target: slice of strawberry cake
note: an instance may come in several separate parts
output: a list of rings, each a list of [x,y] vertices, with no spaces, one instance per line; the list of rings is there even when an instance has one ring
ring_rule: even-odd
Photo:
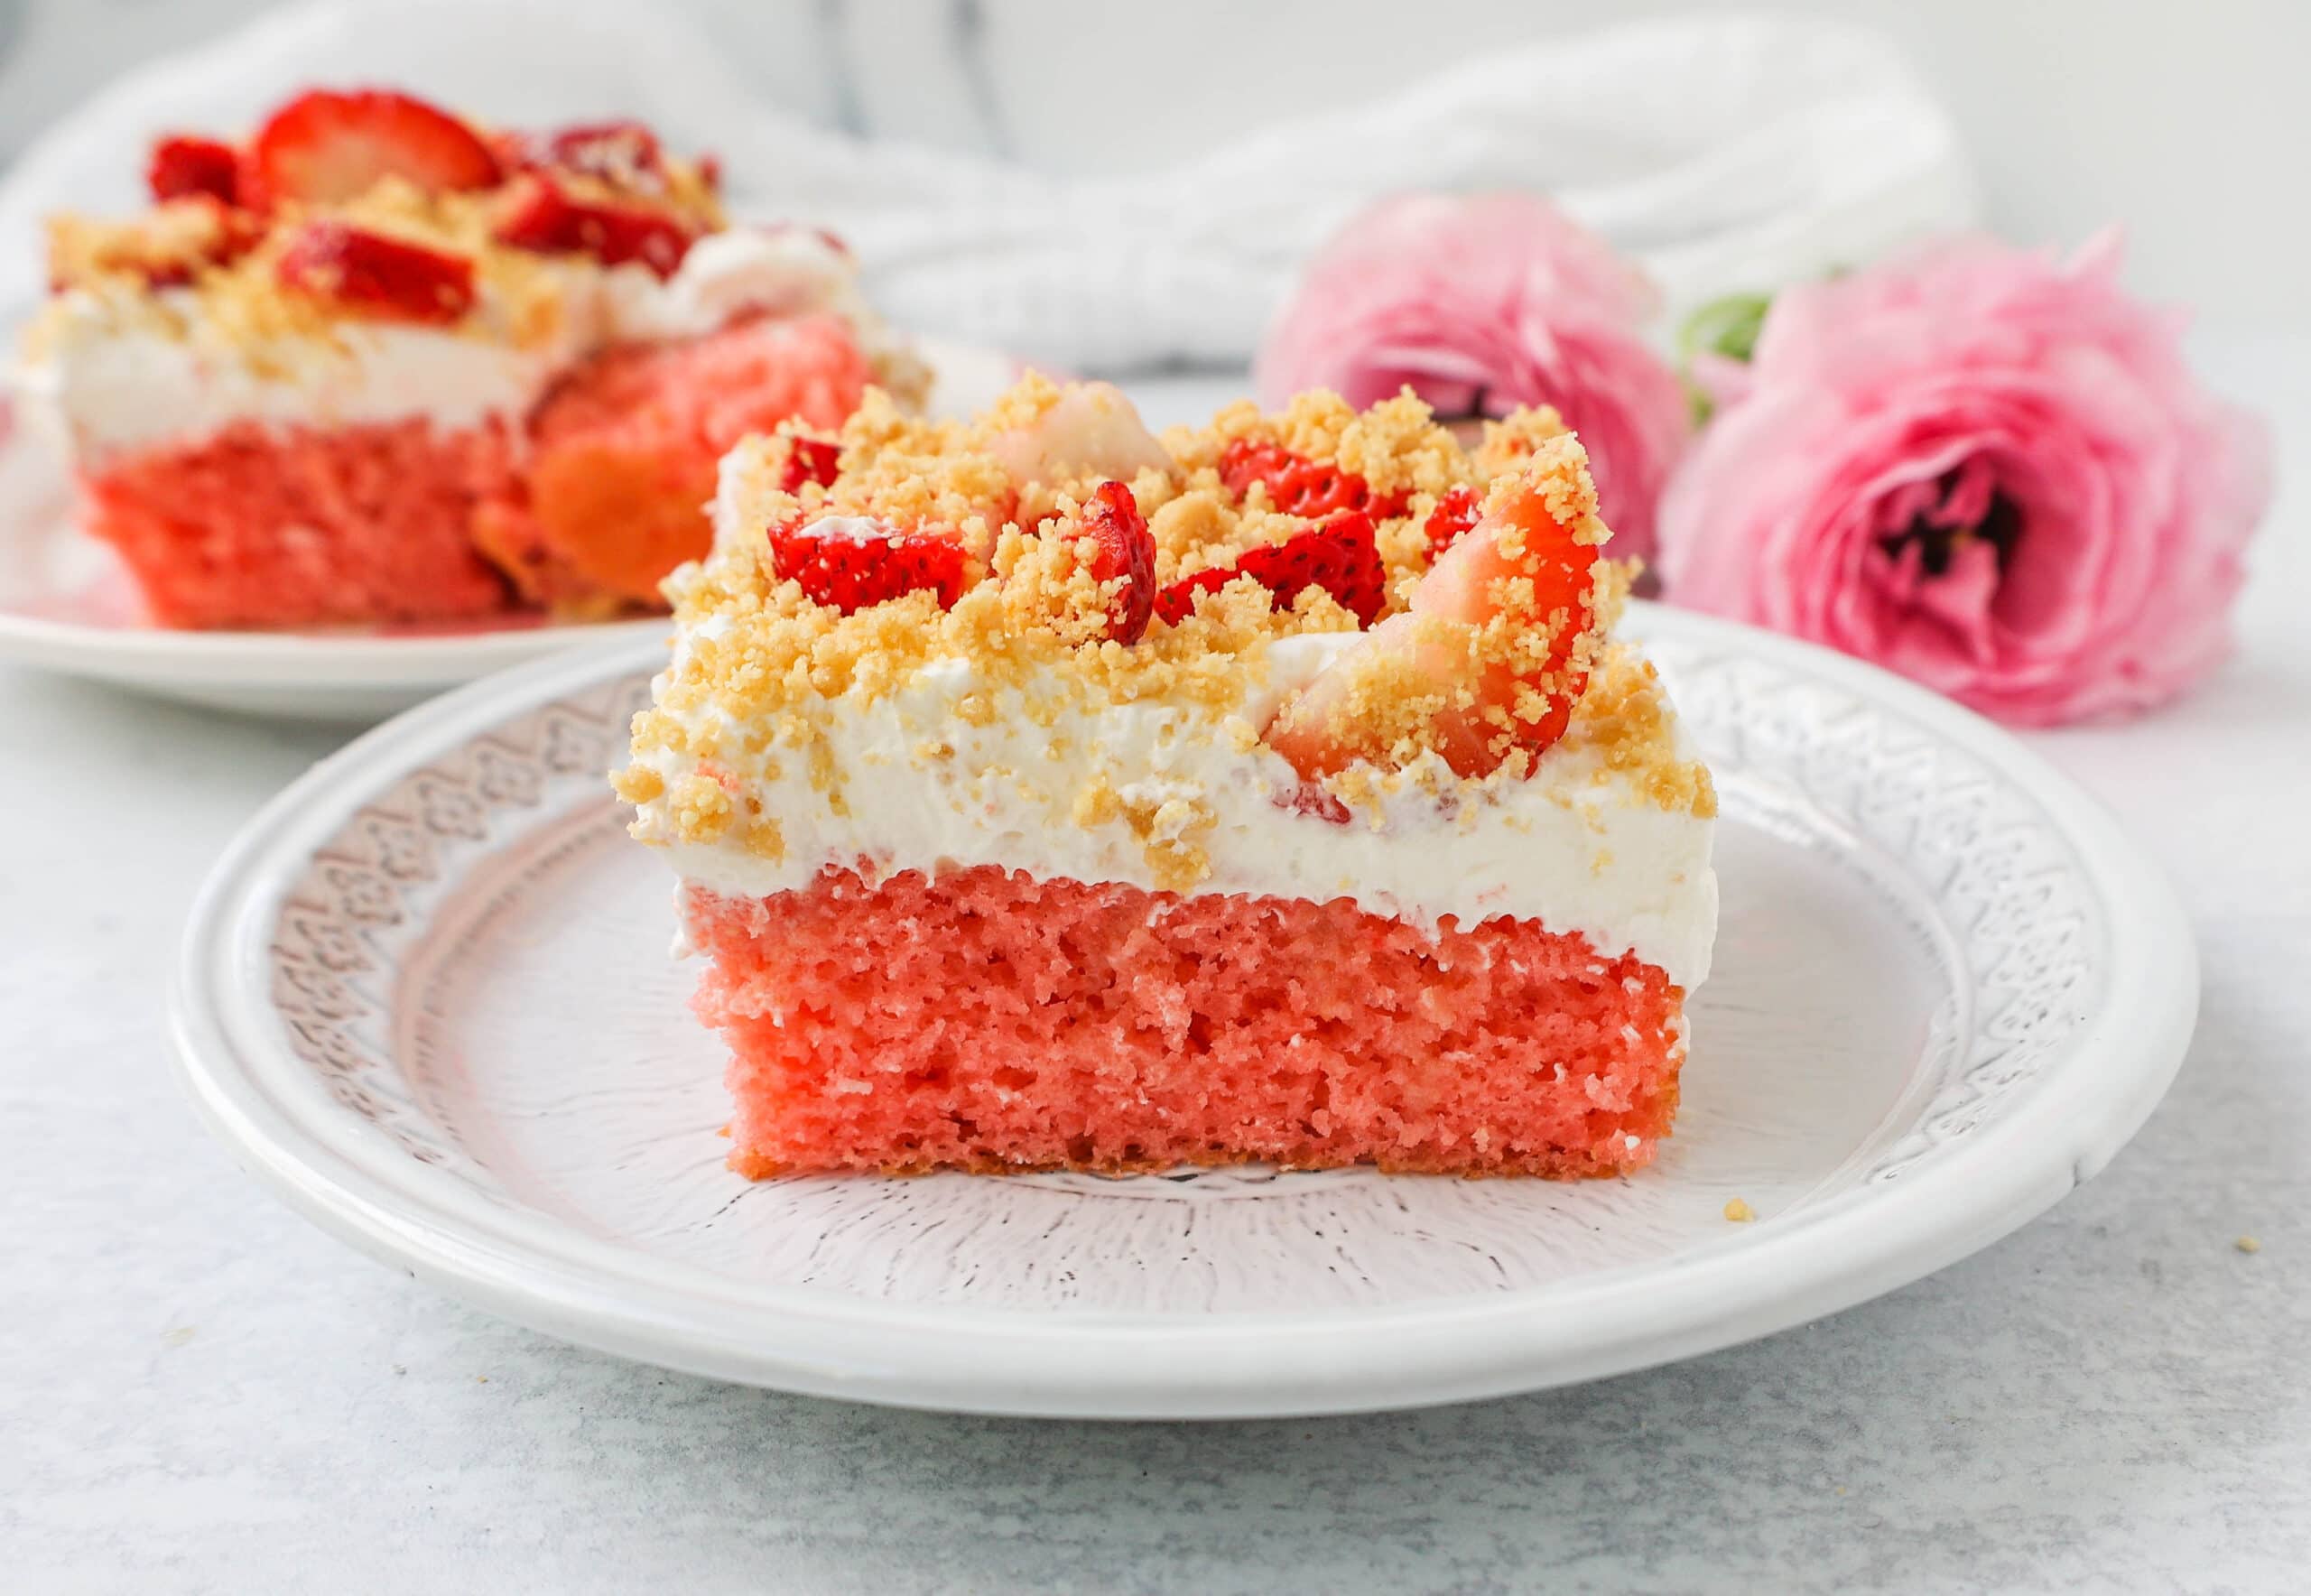
[[[729,1040],[734,1167],[750,1175],[841,1169],[1140,1170],[1235,1161],[1456,1174],[1610,1174],[1644,1165],[1670,1128],[1685,1048],[1685,1000],[1707,970],[1716,918],[1712,789],[1648,663],[1609,634],[1624,592],[1581,449],[1547,412],[1520,413],[1465,451],[1410,394],[1360,413],[1322,394],[1267,415],[1247,404],[1158,441],[1113,389],[1028,380],[973,423],[912,422],[876,394],[835,434],[788,426],[723,461],[714,554],[674,578],[678,637],[615,785],[678,873],[686,940],[710,960],[695,1007]]]
[[[676,157],[644,125],[616,121],[535,134],[491,130],[401,92],[365,89],[300,94],[237,144],[195,135],[163,137],[150,153],[151,209],[124,223],[60,217],[51,223],[51,301],[29,331],[19,385],[61,433],[84,489],[86,527],[118,549],[160,624],[199,628],[450,621],[526,609],[580,618],[663,606],[656,584],[676,564],[707,551],[716,459],[741,437],[788,419],[839,425],[870,383],[919,396],[925,374],[867,311],[840,243],[806,228],[728,225],[712,161]]]

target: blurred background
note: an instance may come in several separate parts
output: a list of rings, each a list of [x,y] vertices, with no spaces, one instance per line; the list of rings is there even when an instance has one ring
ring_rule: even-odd
[[[998,156],[1053,175],[1091,177],[1170,168],[1276,120],[1355,107],[1416,76],[1513,42],[1558,40],[1637,17],[1736,10],[1685,0],[1526,0],[1518,5],[1472,0],[675,0],[764,97],[822,127]],[[2113,218],[2130,230],[2129,283],[2149,296],[2189,303],[2204,328],[2279,330],[2309,327],[2300,264],[2311,253],[2311,211],[2290,187],[2311,147],[2301,63],[2311,55],[2311,8],[2281,0],[2203,0],[2189,6],[2111,5],[2105,0],[1798,0],[1774,9],[1869,26],[1894,41],[1954,119],[1982,182],[1986,220],[2010,239],[2073,243]],[[0,162],[13,157],[46,125],[134,63],[194,45],[267,9],[266,0],[0,0]]]

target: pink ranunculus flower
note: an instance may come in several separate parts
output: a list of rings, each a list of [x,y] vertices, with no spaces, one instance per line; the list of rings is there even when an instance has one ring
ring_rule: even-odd
[[[2174,697],[2205,675],[2228,650],[2230,607],[2242,579],[2241,553],[2269,498],[2269,439],[2260,421],[2210,396],[2184,365],[2176,319],[2128,298],[2118,286],[2119,241],[2107,234],[2067,261],[1975,237],[1945,243],[1852,276],[1786,290],[1771,309],[1740,391],[1719,412],[1673,483],[1663,506],[1661,556],[1666,589],[1675,602],[1764,625],[1877,662],[2001,719],[2032,726],[2138,711]]]
[[[1689,402],[1671,367],[1639,335],[1659,302],[1644,275],[1545,200],[1526,193],[1466,197],[1414,194],[1384,200],[1363,211],[1318,253],[1265,339],[1255,367],[1256,386],[1270,404],[1305,388],[1332,388],[1359,408],[1395,395],[1407,385],[1445,419],[1504,416],[1521,405],[1552,404],[1589,453],[1616,554],[1651,555],[1658,498],[1691,431]]]

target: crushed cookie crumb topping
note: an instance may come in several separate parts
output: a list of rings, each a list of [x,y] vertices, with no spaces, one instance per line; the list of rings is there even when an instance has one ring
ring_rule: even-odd
[[[199,328],[216,347],[262,360],[266,340],[285,335],[325,339],[338,322],[376,316],[377,296],[341,302],[283,282],[280,262],[315,227],[353,231],[435,255],[474,277],[478,292],[447,315],[433,302],[416,320],[449,321],[450,330],[527,348],[557,337],[570,313],[571,274],[559,257],[585,255],[605,267],[633,260],[664,276],[692,241],[729,225],[706,167],[663,151],[648,130],[630,122],[534,135],[491,130],[392,91],[309,91],[281,108],[241,149],[216,140],[163,139],[162,146],[197,146],[240,162],[238,176],[192,193],[156,153],[153,207],[119,222],[62,215],[48,223],[51,288],[79,291],[120,322],[184,339]],[[539,194],[553,196],[552,225],[541,231]],[[183,291],[163,305],[155,291]]]
[[[1156,780],[1126,751],[1090,746],[1080,759],[1010,756],[1060,783],[968,752],[1007,726],[1051,740],[1118,705],[1156,706],[1156,746],[1176,738],[1254,758],[1270,749],[1299,765],[1312,824],[1357,818],[1371,828],[1407,793],[1422,793],[1463,831],[1556,750],[1664,810],[1705,817],[1715,812],[1707,770],[1682,754],[1666,700],[1649,664],[1604,638],[1626,598],[1628,571],[1599,556],[1607,534],[1578,445],[1545,411],[1493,424],[1472,455],[1407,394],[1360,414],[1329,395],[1306,395],[1276,417],[1239,405],[1202,431],[1167,434],[1162,466],[1130,467],[1139,445],[1106,400],[1087,409],[1076,390],[1032,376],[974,421],[923,420],[873,394],[839,433],[753,440],[725,461],[722,537],[714,554],[671,580],[681,645],[634,729],[635,763],[618,779],[645,840],[701,842],[729,839],[766,857],[784,838],[676,772],[701,765],[745,775],[796,768],[831,807],[845,802],[830,738],[847,717],[893,705],[905,734],[888,761],[934,773],[967,814],[978,791],[1047,807],[1052,823],[1128,833],[1159,886],[1186,891],[1209,870],[1210,795]],[[1244,438],[1348,469],[1402,502],[1372,533],[1369,552],[1400,578],[1360,614],[1319,579],[1286,595],[1254,571],[1312,525],[1228,487],[1219,461]],[[971,576],[957,589],[900,590],[849,607],[818,601],[779,557],[777,528],[826,517],[863,517],[900,535],[933,527],[970,552]],[[1268,685],[1273,651],[1295,636],[1361,632],[1285,703],[1285,717],[1327,692],[1322,727],[1348,756],[1312,766],[1297,758]],[[1231,569],[1134,632],[1128,612],[1144,572],[1093,529],[1127,500],[1158,580]],[[1434,573],[1424,523],[1440,497],[1467,493],[1479,520]],[[1045,423],[1072,429],[1065,448],[1035,433]]]

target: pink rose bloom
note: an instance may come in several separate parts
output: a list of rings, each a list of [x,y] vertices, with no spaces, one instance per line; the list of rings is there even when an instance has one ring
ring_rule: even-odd
[[[1658,303],[1650,283],[1605,244],[1536,196],[1505,193],[1473,197],[1409,195],[1384,200],[1361,214],[1319,252],[1266,339],[1254,371],[1258,392],[1272,405],[1305,388],[1329,387],[1360,408],[1396,395],[1407,384],[1444,419],[1504,416],[1521,405],[1552,404],[1586,446],[1617,555],[1651,555],[1658,497],[1690,431],[1690,404],[1672,368],[1638,337]]]
[[[2241,552],[2270,496],[2269,434],[2256,419],[2208,395],[2183,364],[2176,320],[2129,299],[2117,288],[2118,242],[2106,235],[2068,262],[1979,238],[1951,242],[1854,276],[1787,290],[1773,304],[1749,366],[1678,475],[1662,508],[1664,585],[1677,602],[1782,630],[1877,662],[2001,719],[2031,726],[2138,711],[2173,697],[2204,676],[2228,650],[2230,607],[2242,579]]]

